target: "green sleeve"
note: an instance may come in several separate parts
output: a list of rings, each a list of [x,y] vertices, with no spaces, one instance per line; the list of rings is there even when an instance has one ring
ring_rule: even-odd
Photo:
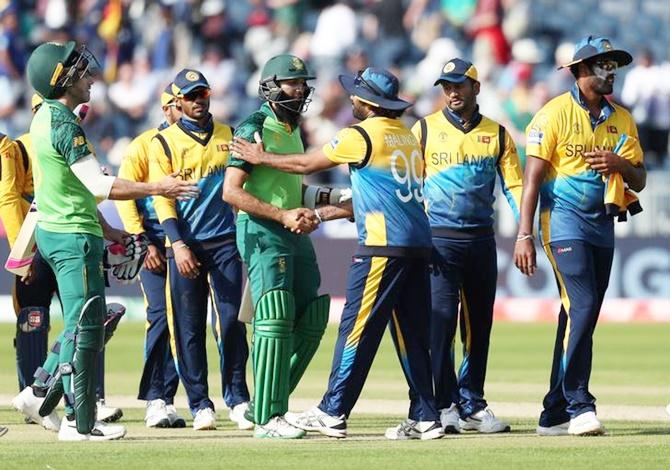
[[[266,115],[260,112],[255,112],[242,122],[236,129],[234,133],[234,137],[238,137],[246,140],[250,142],[255,142],[254,135],[257,131],[263,138],[263,126],[266,116]],[[231,154],[226,167],[235,167],[241,169],[247,173],[251,173],[253,169],[254,165],[235,157]]]
[[[67,164],[71,165],[80,159],[88,155],[93,153],[89,145],[83,130],[77,123],[67,121],[52,125],[52,144],[54,148],[59,154],[63,156]]]

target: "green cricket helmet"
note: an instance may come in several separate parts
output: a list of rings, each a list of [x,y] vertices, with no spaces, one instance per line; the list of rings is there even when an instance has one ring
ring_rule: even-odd
[[[99,66],[98,62],[90,51],[83,45],[78,47],[73,40],[63,44],[52,42],[43,43],[34,50],[27,63],[27,74],[29,82],[38,94],[44,98],[51,99],[57,98],[63,95],[65,90],[86,74],[94,72]]]
[[[311,101],[309,97],[315,88],[309,87],[302,99],[289,98],[280,88],[280,82],[284,80],[302,79],[307,80],[311,80],[316,78],[314,74],[309,67],[303,60],[296,56],[288,54],[280,54],[268,60],[263,67],[259,84],[259,96],[266,101],[280,105],[292,111],[301,113],[305,111]]]

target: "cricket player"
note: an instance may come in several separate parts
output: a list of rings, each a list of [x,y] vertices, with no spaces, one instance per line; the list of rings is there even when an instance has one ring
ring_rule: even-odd
[[[103,269],[103,238],[124,242],[125,232],[113,229],[101,219],[97,210],[97,201],[105,199],[129,199],[155,195],[174,197],[187,197],[197,194],[197,188],[175,178],[167,177],[159,183],[152,184],[133,182],[105,175],[73,111],[78,104],[88,102],[93,81],[91,73],[97,62],[86,48],[70,41],[64,44],[51,42],[42,44],[31,54],[27,66],[27,73],[30,84],[45,100],[33,119],[30,132],[34,155],[35,199],[40,210],[36,235],[38,249],[55,274],[63,310],[64,330],[57,339],[60,344],[58,354],[49,355],[43,367],[54,378],[57,370],[61,379],[46,383],[38,377],[32,387],[27,387],[12,401],[15,407],[34,420],[41,415],[50,416],[51,410],[41,409],[48,396],[58,393],[56,387],[65,392],[65,415],[60,424],[59,441],[106,441],[123,437],[126,431],[123,426],[109,425],[96,420],[97,357],[104,344],[105,303]]]
[[[138,399],[147,401],[145,423],[147,427],[185,427],[185,420],[178,416],[174,403],[174,397],[178,387],[179,379],[172,355],[169,348],[169,333],[167,324],[166,301],[166,276],[165,235],[153,207],[153,199],[150,197],[133,201],[117,201],[116,205],[125,229],[131,234],[144,234],[149,240],[148,251],[140,277],[146,308],[146,325],[144,353],[144,366],[139,388]],[[156,128],[149,129],[138,136],[131,142],[127,149],[119,170],[119,176],[132,181],[148,182],[149,176],[149,152],[152,138],[160,131],[175,123],[182,114],[169,83],[160,97],[161,107],[165,120]]]
[[[536,256],[533,233],[533,222],[539,195],[542,244],[554,270],[559,289],[562,307],[559,315],[549,392],[545,396],[537,430],[538,435],[601,435],[606,431],[596,415],[595,398],[589,391],[592,357],[593,335],[609,279],[613,256],[614,232],[612,216],[608,215],[605,199],[606,179],[619,175],[631,190],[640,192],[646,185],[646,172],[635,123],[629,112],[605,98],[612,93],[617,69],[632,62],[629,52],[615,49],[607,38],[588,36],[577,43],[572,61],[562,67],[569,67],[576,80],[572,89],[548,102],[535,116],[527,128],[527,156],[519,228],[514,254],[515,265],[526,275],[533,275],[536,269]],[[624,158],[613,150],[622,138],[633,142]]]
[[[429,352],[430,290],[428,264],[431,248],[430,227],[423,206],[424,197],[422,192],[424,168],[419,143],[399,118],[410,103],[398,98],[399,83],[395,76],[383,69],[368,68],[355,76],[340,76],[340,83],[350,95],[354,116],[362,123],[342,130],[322,149],[305,154],[281,155],[265,152],[261,144],[252,144],[236,137],[232,151],[245,160],[289,172],[306,174],[344,164],[349,165],[353,194],[353,208],[359,236],[359,247],[349,271],[346,297],[327,391],[318,406],[301,414],[286,413],[287,422],[307,431],[318,431],[328,436],[342,438],[347,436],[347,419],[360,394],[385,329],[389,326],[407,382],[416,393],[416,405],[411,407],[408,419],[385,432],[388,439],[435,439],[444,435],[434,400]]]
[[[209,110],[211,90],[206,79],[198,70],[184,69],[174,78],[173,90],[183,114],[176,123],[161,131],[152,140],[150,151],[150,180],[155,181],[175,172],[181,180],[190,182],[201,189],[200,197],[187,201],[174,201],[163,198],[154,198],[155,210],[166,234],[168,293],[167,314],[172,352],[176,356],[178,371],[187,394],[195,430],[216,429],[215,409],[208,392],[206,343],[207,299],[212,296],[212,328],[219,350],[222,387],[225,403],[231,409],[249,402],[249,394],[245,379],[248,354],[245,325],[237,320],[241,297],[242,265],[235,243],[234,210],[221,198],[226,163],[229,156],[228,146],[232,138],[232,127],[213,120]],[[243,429],[254,425],[233,412],[230,416]]]
[[[330,205],[313,209],[317,201],[339,202],[340,192],[329,188],[311,187],[305,191],[305,197],[311,201],[303,200],[302,176],[232,158],[228,163],[223,193],[224,199],[239,210],[237,221],[237,246],[247,267],[254,310],[253,362],[255,389],[253,412],[256,427],[254,436],[264,438],[302,438],[306,432],[287,423],[283,416],[288,410],[288,395],[294,390],[316,351],[327,325],[330,301],[329,295],[318,295],[320,275],[313,246],[307,234],[317,227],[322,220],[350,216],[351,210]],[[315,78],[303,59],[289,54],[282,54],[269,59],[262,69],[258,95],[266,102],[237,128],[235,137],[254,143],[259,136],[268,151],[284,154],[304,152],[299,123],[301,114],[308,106],[313,89],[306,82]]]
[[[15,343],[19,384],[19,391],[32,384],[35,376],[40,376],[46,372],[40,367],[47,357],[47,344],[50,325],[50,304],[57,287],[56,280],[50,267],[37,250],[25,280],[16,275],[13,292],[17,324]],[[6,135],[0,142],[0,152],[6,158],[2,161],[0,189],[0,216],[6,229],[11,249],[16,239],[34,196],[31,153],[32,147],[29,133],[24,133],[14,143]],[[104,402],[104,350],[99,356],[99,380],[97,386],[97,412],[99,420],[109,422],[118,420],[124,412],[118,408],[106,406]],[[44,100],[37,94],[33,94],[31,101],[31,110],[34,116]],[[40,420],[47,428],[51,427],[49,418]],[[52,348],[59,349],[59,343],[54,343]]]
[[[477,70],[472,63],[456,57],[447,62],[435,84],[441,86],[446,98],[445,108],[419,120],[412,129],[423,150],[425,169],[424,193],[426,209],[432,232],[433,254],[431,274],[431,291],[432,307],[430,348],[437,406],[445,433],[459,433],[461,429],[488,433],[507,432],[511,427],[494,416],[483,396],[497,279],[497,258],[493,227],[493,210],[495,179],[498,173],[504,194],[517,218],[522,188],[522,171],[514,142],[503,126],[480,114],[477,99],[480,89]],[[454,341],[459,314],[463,356],[457,379],[454,361]]]

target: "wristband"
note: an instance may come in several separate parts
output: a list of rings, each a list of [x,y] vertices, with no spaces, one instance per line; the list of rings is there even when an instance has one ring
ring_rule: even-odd
[[[188,248],[188,244],[187,246],[183,241],[179,240],[171,245],[173,249],[177,248],[181,248],[183,247]]]
[[[534,240],[534,236],[531,234],[525,234],[521,235],[518,235],[516,239],[517,242],[527,240]]]

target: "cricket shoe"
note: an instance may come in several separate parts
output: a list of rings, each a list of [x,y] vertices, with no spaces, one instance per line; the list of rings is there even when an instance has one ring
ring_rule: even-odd
[[[315,407],[302,413],[295,413],[287,412],[284,417],[288,423],[300,429],[307,431],[316,431],[327,436],[337,438],[345,438],[347,434],[347,429],[346,420],[344,415],[337,416],[332,416],[324,412],[317,407]]]
[[[61,422],[55,410],[51,412],[48,416],[43,417],[39,415],[39,410],[45,398],[35,396],[34,392],[32,387],[28,386],[22,390],[19,394],[12,399],[12,406],[21,413],[28,419],[36,423],[40,423],[45,429],[58,432]]]
[[[197,431],[200,430],[216,430],[216,417],[215,413],[213,409],[208,407],[208,408],[201,409],[196,412],[193,422],[193,429]]]
[[[571,419],[567,430],[568,434],[578,436],[593,436],[604,435],[606,431],[603,425],[598,419],[594,411],[588,411],[577,416]]]
[[[74,415],[70,420],[67,416],[63,416],[57,440],[61,441],[104,441],[120,439],[126,435],[126,427],[119,425],[111,425],[101,421],[96,421],[93,428],[89,434],[82,434],[77,431]]]
[[[246,418],[246,413],[249,407],[249,402],[244,402],[236,405],[229,410],[229,419],[238,425],[238,429],[243,430],[249,430],[254,429],[254,423]]]
[[[559,436],[568,435],[568,429],[571,421],[566,421],[566,422],[551,426],[537,426],[536,431],[537,436]]]
[[[392,440],[407,440],[414,439],[429,440],[442,438],[445,434],[442,427],[441,423],[434,421],[424,421],[418,422],[411,419],[406,419],[397,426],[392,428],[387,428],[385,434],[385,438]]]
[[[166,412],[169,422],[169,428],[184,428],[186,425],[184,418],[180,417],[177,412],[176,408],[173,404],[165,405]]]
[[[160,399],[156,399],[147,401],[145,420],[144,418],[146,428],[166,428],[170,427],[170,421],[164,400]]]
[[[274,416],[265,425],[255,425],[254,438],[267,438],[290,439],[300,439],[305,436],[306,432],[290,424],[281,416]]]
[[[464,420],[459,418],[460,429],[466,431],[476,431],[480,433],[488,434],[493,433],[510,432],[510,425],[496,418],[492,411],[487,408],[474,413]]]
[[[440,421],[443,428],[445,434],[460,434],[460,427],[459,420],[460,418],[458,409],[456,404],[452,404],[449,408],[445,408],[440,410]]]
[[[123,411],[119,408],[114,407],[106,406],[104,399],[99,399],[96,404],[97,410],[97,419],[104,422],[109,423],[115,422],[119,420],[123,415]]]

